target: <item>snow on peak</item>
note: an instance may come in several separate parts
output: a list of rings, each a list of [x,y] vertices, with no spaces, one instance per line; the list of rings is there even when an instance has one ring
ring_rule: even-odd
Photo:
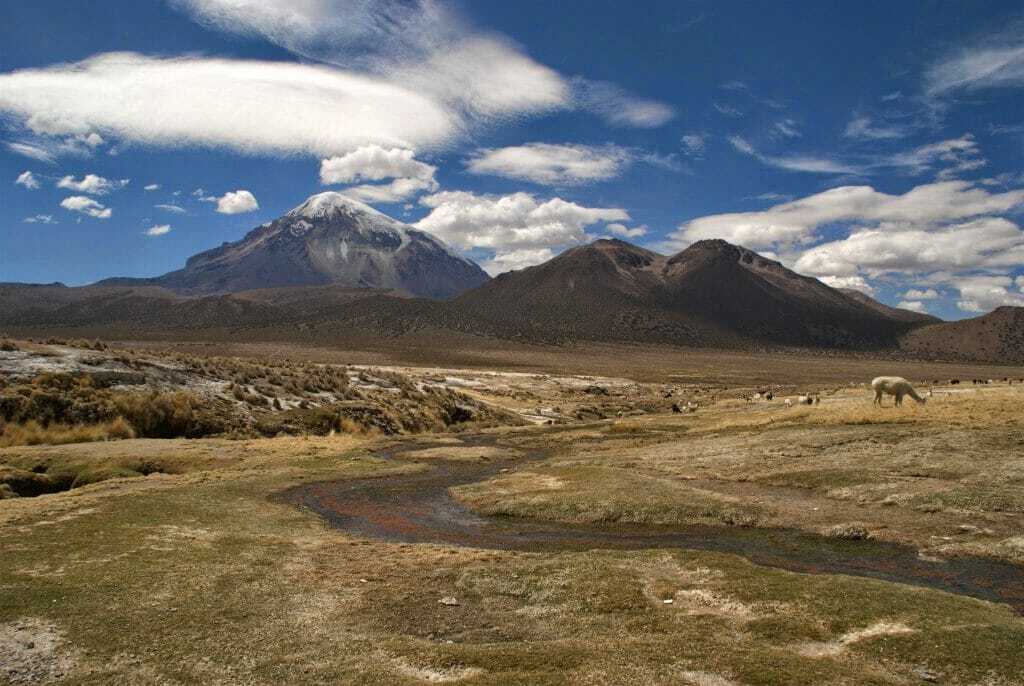
[[[325,192],[311,196],[300,205],[289,212],[287,216],[299,216],[311,219],[328,217],[340,212],[354,212],[363,213],[379,218],[392,219],[384,214],[364,203],[337,192]]]

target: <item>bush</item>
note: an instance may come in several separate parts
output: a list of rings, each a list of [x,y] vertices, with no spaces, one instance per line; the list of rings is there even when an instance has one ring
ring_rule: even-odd
[[[114,396],[113,401],[118,413],[128,422],[138,436],[155,438],[198,437],[222,432],[225,428],[222,422],[203,410],[203,403],[199,398],[188,392],[155,392],[149,393],[125,393]]]
[[[12,341],[8,339],[0,340],[0,351],[9,352],[13,352],[19,350],[18,346]]]

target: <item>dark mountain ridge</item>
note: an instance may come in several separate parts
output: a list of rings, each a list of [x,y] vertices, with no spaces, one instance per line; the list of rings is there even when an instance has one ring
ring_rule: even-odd
[[[669,257],[613,238],[573,248],[542,264],[487,279],[475,264],[454,255],[438,241],[337,194],[320,194],[281,218],[254,230],[242,240],[193,256],[183,269],[152,280],[113,279],[90,286],[0,284],[0,330],[25,334],[61,331],[115,338],[219,340],[245,338],[323,344],[405,337],[421,342],[461,336],[549,344],[583,341],[674,345],[680,347],[870,351],[952,359],[1015,362],[1024,360],[1024,308],[1004,308],[974,320],[946,323],[931,316],[887,306],[858,291],[835,289],[744,248],[719,240],[700,241]],[[472,280],[478,285],[448,300],[431,299],[457,293]]]

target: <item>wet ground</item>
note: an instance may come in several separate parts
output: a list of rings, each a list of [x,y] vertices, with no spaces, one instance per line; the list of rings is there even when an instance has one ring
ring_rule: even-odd
[[[595,549],[639,550],[671,548],[712,551],[739,555],[759,565],[810,574],[843,574],[919,586],[1006,604],[1024,615],[1024,567],[998,560],[975,557],[957,557],[941,560],[921,558],[915,548],[879,541],[836,539],[789,529],[718,526],[659,527],[634,525],[583,525],[477,515],[450,497],[449,487],[478,482],[546,456],[542,450],[532,450],[510,459],[479,462],[429,460],[429,469],[409,475],[307,484],[282,492],[281,499],[318,513],[332,526],[362,537],[398,542],[447,544],[474,548],[534,552],[577,551]],[[415,445],[385,450],[378,455],[395,460],[423,446]],[[465,443],[480,446],[494,446],[494,439],[480,435]]]

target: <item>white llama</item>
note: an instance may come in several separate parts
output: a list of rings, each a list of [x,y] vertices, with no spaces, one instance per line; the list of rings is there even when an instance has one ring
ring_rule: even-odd
[[[893,395],[895,398],[895,406],[901,406],[904,395],[908,395],[920,404],[926,403],[926,399],[918,395],[911,384],[905,379],[901,377],[885,376],[874,378],[871,385],[875,393],[873,404],[882,406],[882,400],[883,394]]]

